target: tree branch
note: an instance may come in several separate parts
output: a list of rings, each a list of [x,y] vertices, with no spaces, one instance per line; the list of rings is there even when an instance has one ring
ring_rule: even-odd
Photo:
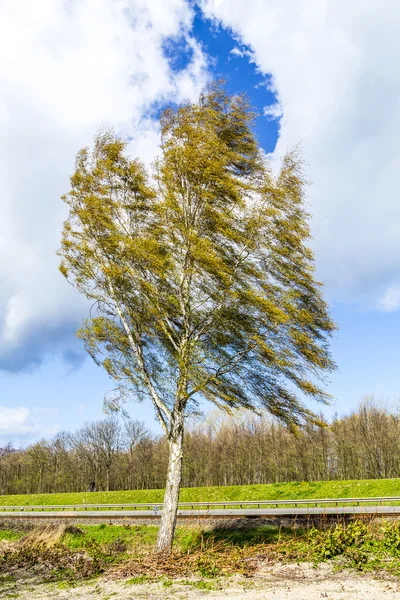
[[[156,390],[152,382],[146,367],[140,338],[136,331],[134,336],[124,315],[116,296],[111,282],[108,277],[109,291],[115,303],[115,307],[124,329],[131,347],[135,355],[145,384],[149,391],[156,409],[161,425],[166,435],[168,435],[168,425],[171,421],[171,412],[166,404],[162,400]]]

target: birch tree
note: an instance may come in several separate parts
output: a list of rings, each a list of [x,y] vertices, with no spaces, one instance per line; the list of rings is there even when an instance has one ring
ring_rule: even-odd
[[[64,198],[70,209],[62,234],[61,273],[92,302],[90,316],[78,332],[91,356],[116,381],[115,406],[130,398],[151,402],[169,444],[169,465],[157,546],[159,552],[170,552],[173,540],[182,472],[182,454],[185,416],[200,402],[207,400],[227,410],[233,407],[267,410],[292,426],[315,417],[302,399],[307,397],[326,402],[324,378],[334,367],[327,344],[334,327],[314,273],[313,255],[307,244],[310,234],[304,205],[305,185],[299,156],[291,152],[284,158],[280,172],[273,176],[253,132],[253,112],[244,96],[229,96],[220,85],[211,85],[196,102],[165,111],[160,118],[161,150],[149,174],[139,160],[129,157],[127,144],[110,130],[97,134],[92,149],[84,148],[78,153],[70,190]]]

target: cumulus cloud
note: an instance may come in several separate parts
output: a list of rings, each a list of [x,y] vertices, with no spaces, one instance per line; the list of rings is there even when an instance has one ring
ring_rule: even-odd
[[[131,153],[150,161],[158,144],[158,129],[152,113],[165,103],[196,97],[207,78],[207,63],[201,48],[191,33],[193,13],[188,0],[25,0],[3,0],[0,9],[0,208],[0,369],[17,370],[38,364],[48,354],[58,353],[76,367],[84,354],[72,333],[86,311],[85,301],[57,273],[60,230],[67,211],[59,198],[67,190],[76,150],[90,143],[99,126],[113,124],[130,139]],[[285,150],[300,142],[306,158],[308,178],[312,181],[309,204],[320,276],[326,283],[331,299],[358,300],[386,311],[400,309],[399,277],[400,259],[400,203],[397,199],[397,182],[400,159],[396,134],[400,124],[400,73],[398,69],[400,8],[387,0],[355,1],[345,4],[331,0],[305,0],[299,4],[284,0],[199,0],[205,15],[233,31],[237,44],[231,57],[249,56],[261,72],[272,75],[269,81],[276,94],[276,104],[265,109],[266,118],[279,120],[279,140],[272,159],[278,163]]]
[[[265,107],[264,108],[263,113],[267,118],[272,120],[276,120],[280,119],[283,115],[283,113],[282,106],[277,102],[274,103]]]
[[[0,435],[20,433],[30,433],[34,430],[34,426],[30,419],[30,409],[23,407],[11,408],[3,406],[0,406]]]
[[[381,307],[384,312],[390,312],[397,311],[400,307],[400,285],[393,285],[386,290],[381,297],[379,302]]]
[[[241,57],[245,56],[245,52],[237,46],[236,46],[230,51],[230,55],[231,54],[236,57]]]
[[[55,424],[43,427],[40,423],[43,411],[31,411],[29,408],[21,406],[12,408],[4,406],[0,406],[0,442],[5,443],[10,441],[17,444],[23,443],[45,436],[53,435],[59,430],[59,426]],[[52,412],[50,416],[55,416]]]
[[[103,124],[112,124],[129,137],[132,154],[149,161],[157,147],[159,134],[151,112],[165,102],[178,101],[196,96],[206,80],[206,63],[200,47],[191,35],[193,12],[185,0],[42,0],[36,2],[3,0],[0,10],[0,175],[1,183],[0,260],[0,368],[15,370],[39,363],[47,353],[59,352],[78,365],[80,353],[72,334],[84,311],[84,302],[57,272],[58,260],[55,252],[59,246],[62,222],[67,213],[59,197],[67,191],[75,154],[80,147],[90,144],[94,134]],[[187,59],[178,68],[165,48],[168,40],[174,40],[174,49]]]
[[[252,54],[250,50],[247,48],[243,46],[239,47],[240,46],[236,45],[231,50],[229,54],[231,55],[235,58],[242,58],[247,57],[251,59]]]
[[[399,40],[400,6],[388,0],[341,2],[334,0],[306,0],[297,3],[290,0],[202,0],[201,5],[205,15],[232,31],[235,37],[252,51],[252,58],[263,73],[272,75],[272,82],[282,113],[279,138],[273,159],[278,160],[287,149],[300,142],[307,161],[307,174],[313,185],[310,191],[310,210],[313,216],[312,226],[320,276],[325,280],[331,298],[356,301],[390,310],[399,307],[398,292],[393,291],[400,267],[400,203],[398,197],[400,102]]]

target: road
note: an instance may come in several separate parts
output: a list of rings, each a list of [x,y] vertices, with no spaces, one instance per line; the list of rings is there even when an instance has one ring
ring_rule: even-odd
[[[353,516],[360,515],[393,516],[400,516],[400,506],[337,506],[331,507],[264,508],[256,509],[252,508],[234,509],[178,510],[179,519],[192,519],[211,518],[215,519],[262,518],[287,518],[315,516]],[[162,510],[67,510],[59,511],[49,510],[33,511],[26,508],[19,511],[0,511],[0,518],[71,519],[108,519],[112,518],[157,519],[161,516]]]

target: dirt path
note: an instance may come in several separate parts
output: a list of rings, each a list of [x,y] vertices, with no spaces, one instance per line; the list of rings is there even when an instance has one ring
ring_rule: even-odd
[[[394,579],[378,580],[369,575],[362,575],[346,572],[336,573],[327,565],[315,570],[307,566],[277,565],[250,579],[236,577],[204,583],[195,580],[176,582],[165,580],[157,583],[133,584],[126,581],[114,581],[100,580],[72,588],[65,588],[52,584],[39,584],[28,579],[23,583],[2,582],[0,589],[0,598],[18,598],[22,600],[91,600],[95,598],[102,600],[132,600],[136,599],[165,600],[171,599],[184,600],[206,598],[210,600],[291,600],[319,600],[323,599],[336,600],[400,600],[400,581]]]

